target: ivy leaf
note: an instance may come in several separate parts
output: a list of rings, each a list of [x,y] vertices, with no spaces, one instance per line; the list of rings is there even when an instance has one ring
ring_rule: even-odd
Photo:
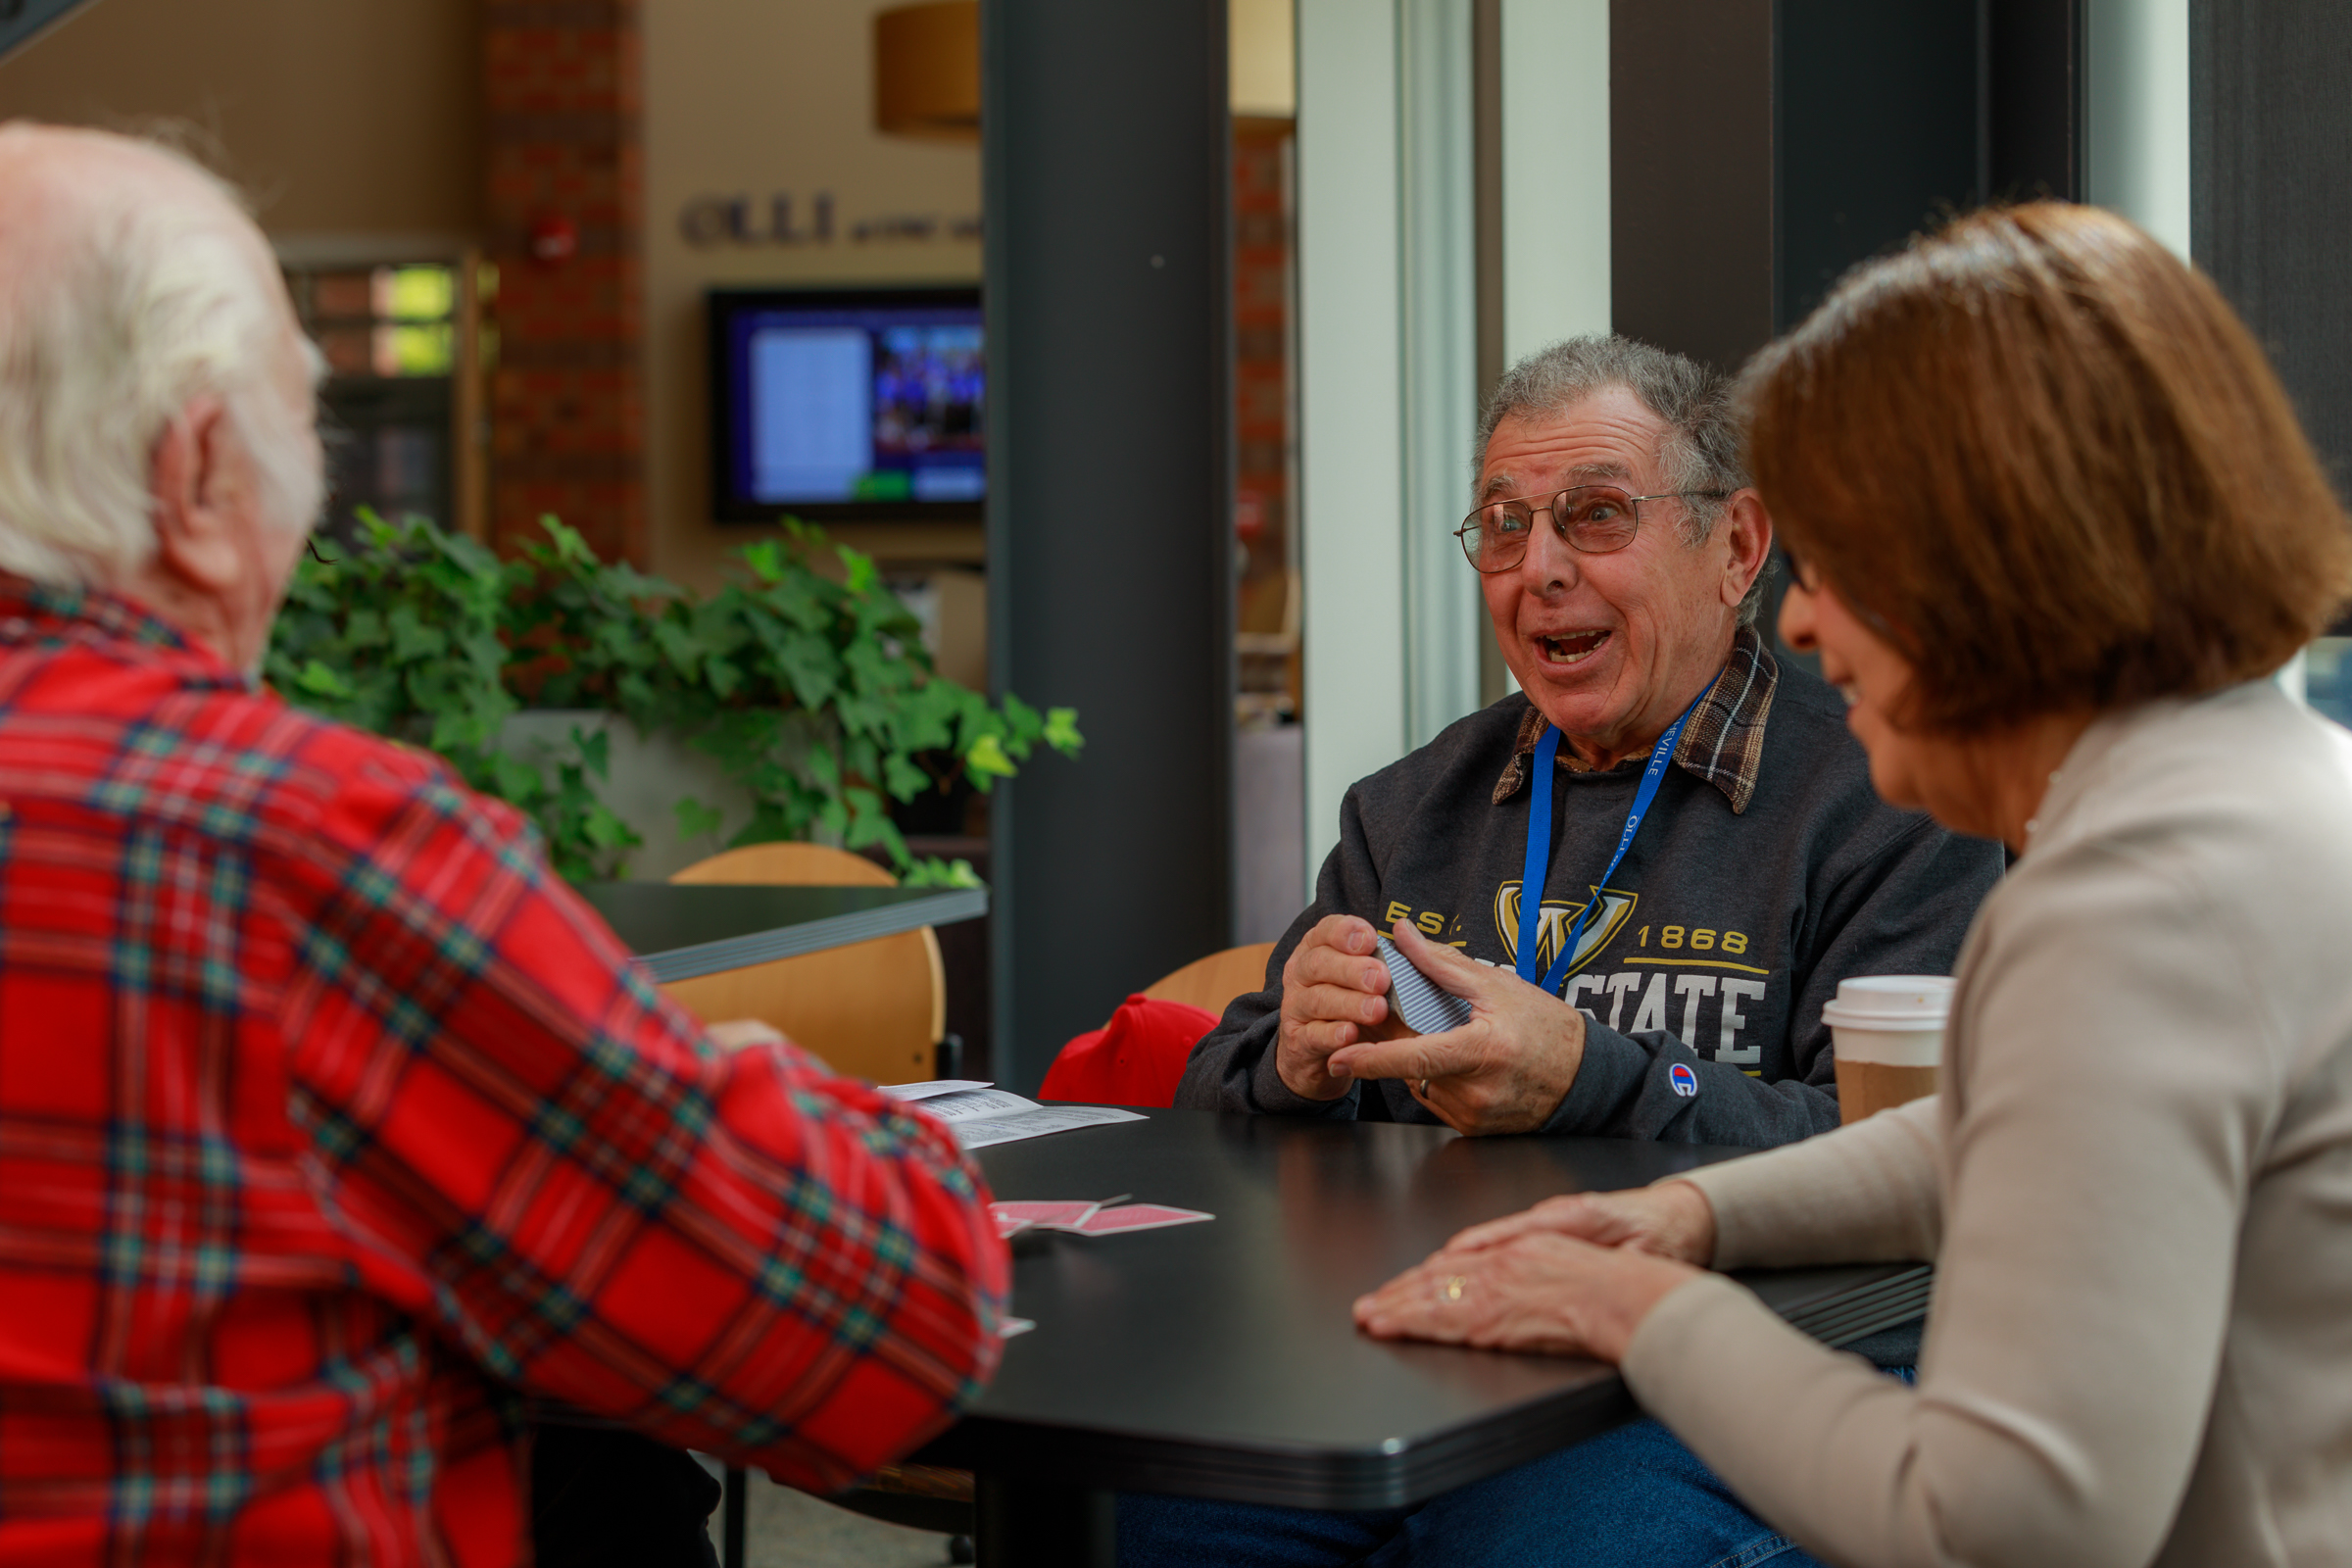
[[[742,548],[740,555],[760,582],[771,583],[781,580],[785,573],[778,545],[773,541],[761,541]]]
[[[812,750],[808,758],[808,768],[811,777],[830,794],[840,790],[842,779],[839,759],[828,749],[820,747]]]
[[[336,699],[349,699],[356,694],[349,683],[321,661],[315,658],[304,662],[296,679],[298,686],[305,692],[316,696]]]
[[[499,753],[491,759],[491,784],[499,796],[514,806],[528,807],[545,788],[536,769],[517,759]]]
[[[424,624],[414,605],[402,604],[394,608],[387,619],[393,642],[392,657],[396,662],[406,663],[436,658],[447,652],[450,640],[445,632]]]
[[[986,777],[1010,777],[1017,773],[1017,767],[1005,754],[999,737],[992,733],[981,735],[964,753],[964,764],[974,774]]]
[[[931,784],[929,778],[902,753],[893,752],[882,760],[884,787],[893,798],[903,802],[911,801]]]
[[[836,551],[847,571],[847,587],[850,594],[861,597],[873,593],[880,585],[879,571],[872,558],[846,546],[837,546]]]
[[[901,886],[978,888],[986,887],[967,859],[960,858],[949,862],[936,857],[928,857],[914,862],[901,877]]]
[[[609,777],[610,732],[602,729],[587,733],[575,725],[570,731],[570,739],[578,751],[588,771],[601,780]]]
[[[1057,707],[1047,710],[1043,733],[1043,738],[1047,744],[1064,755],[1075,757],[1084,744],[1083,738],[1076,726],[1076,710],[1068,707]]]
[[[683,797],[672,807],[681,839],[690,841],[717,834],[723,825],[724,815],[720,810],[706,806],[692,797]]]
[[[1073,714],[989,700],[936,674],[913,618],[866,555],[833,548],[822,531],[786,516],[775,534],[736,553],[737,571],[715,594],[698,595],[620,562],[602,562],[581,534],[553,518],[508,559],[413,514],[393,521],[364,510],[354,541],[299,564],[263,662],[270,682],[291,701],[397,740],[431,746],[468,782],[524,811],[563,875],[614,876],[636,835],[598,796],[611,762],[607,731],[582,729],[552,776],[497,748],[502,722],[518,706],[588,707],[626,714],[643,734],[670,733],[710,758],[751,797],[752,815],[732,843],[815,837],[880,848],[904,874],[915,871],[890,807],[961,778],[982,791],[1019,766],[1039,740],[1071,754],[1082,744]],[[695,801],[672,805],[690,838],[724,832],[716,812]]]
[[[637,837],[617,815],[601,802],[587,808],[584,815],[583,830],[590,843],[601,849],[618,848],[638,841]]]

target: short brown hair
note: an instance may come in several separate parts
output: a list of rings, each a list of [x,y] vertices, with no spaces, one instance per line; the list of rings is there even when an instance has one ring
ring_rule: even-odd
[[[2352,591],[2352,531],[2264,355],[2211,282],[2124,220],[2091,208],[2040,203],[1976,213],[1848,275],[1804,324],[1760,354],[1741,378],[1751,471],[1784,539],[1914,664],[1909,723],[1946,733],[1980,732],[2039,714],[2204,692],[2273,671],[2321,631]]]

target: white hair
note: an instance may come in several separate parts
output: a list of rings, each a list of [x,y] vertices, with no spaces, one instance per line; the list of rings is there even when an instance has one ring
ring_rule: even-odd
[[[19,122],[0,126],[0,173],[36,187],[16,210],[37,220],[0,237],[0,569],[53,585],[110,586],[136,574],[155,554],[149,474],[157,443],[193,401],[209,394],[221,398],[229,430],[255,462],[263,514],[279,527],[308,526],[320,505],[322,480],[307,410],[292,409],[270,375],[284,341],[286,305],[236,192],[183,155],[158,144]],[[72,159],[74,148],[115,153],[135,147],[139,158]]]

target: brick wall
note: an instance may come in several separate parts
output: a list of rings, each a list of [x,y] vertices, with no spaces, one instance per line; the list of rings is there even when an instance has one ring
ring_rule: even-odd
[[[639,0],[492,0],[484,6],[486,230],[489,257],[498,266],[498,363],[492,378],[491,533],[502,547],[537,534],[537,517],[551,512],[580,530],[601,555],[648,563],[643,403],[643,98]],[[573,255],[556,262],[533,256],[533,235],[566,223],[577,240]]]

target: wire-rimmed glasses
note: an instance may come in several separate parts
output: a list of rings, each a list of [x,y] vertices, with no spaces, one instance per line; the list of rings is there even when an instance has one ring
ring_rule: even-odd
[[[1545,498],[1532,496],[1487,502],[1472,513],[1455,532],[1472,566],[1489,575],[1515,569],[1523,563],[1538,512],[1548,514],[1556,531],[1569,546],[1583,554],[1604,554],[1624,549],[1634,541],[1641,523],[1641,502],[1667,499],[1723,499],[1729,492],[1673,492],[1635,496],[1614,485],[1590,484],[1565,488]]]

